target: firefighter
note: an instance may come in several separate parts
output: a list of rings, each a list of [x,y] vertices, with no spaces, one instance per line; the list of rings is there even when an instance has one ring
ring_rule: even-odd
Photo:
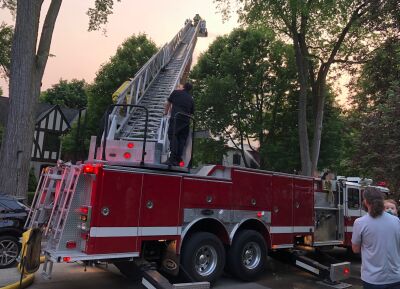
[[[164,115],[168,115],[170,112],[170,118],[168,132],[168,136],[170,143],[170,151],[171,153],[169,158],[165,164],[176,166],[179,165],[182,160],[183,149],[184,149],[189,132],[190,120],[189,115],[193,115],[194,111],[194,103],[192,95],[190,93],[192,89],[192,84],[186,83],[183,87],[181,86],[177,89],[173,91],[167,100],[164,111]]]

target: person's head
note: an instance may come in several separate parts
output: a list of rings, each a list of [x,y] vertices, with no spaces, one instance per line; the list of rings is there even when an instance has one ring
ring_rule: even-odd
[[[185,91],[190,92],[191,91],[193,87],[191,83],[187,82],[188,83],[185,83],[183,87]]]
[[[398,206],[395,200],[391,199],[386,199],[388,200],[384,200],[384,209],[386,212],[396,216],[398,215]]]
[[[381,191],[376,188],[371,187],[367,187],[364,191],[364,195],[363,193],[364,199],[364,205],[366,206],[371,217],[375,218],[383,214],[384,208],[383,196],[381,192]]]

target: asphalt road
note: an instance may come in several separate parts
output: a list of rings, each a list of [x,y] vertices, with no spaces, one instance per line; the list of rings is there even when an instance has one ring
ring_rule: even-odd
[[[129,289],[135,289],[144,288],[138,283],[134,283],[124,278],[113,265],[92,267],[87,267],[86,273],[83,266],[79,264],[54,264],[53,276],[51,280],[44,280],[38,271],[34,284],[29,288],[34,289],[81,289],[104,289],[108,288]],[[269,258],[268,263],[267,270],[257,282],[245,283],[234,279],[227,275],[225,275],[214,284],[213,288],[218,289],[302,289],[329,289],[330,287],[319,284],[317,278],[286,263],[276,259]],[[344,250],[335,250],[334,255],[338,260],[343,261],[347,260],[352,262],[352,271],[351,278],[344,282],[354,285],[350,288],[361,289],[360,270],[360,259],[347,256]]]

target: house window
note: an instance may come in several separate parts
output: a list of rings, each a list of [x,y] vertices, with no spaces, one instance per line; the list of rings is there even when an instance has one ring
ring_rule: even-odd
[[[233,165],[237,165],[240,166],[241,164],[241,156],[238,154],[234,154],[233,157]]]
[[[58,152],[60,147],[60,143],[59,134],[52,132],[45,132],[42,151]]]

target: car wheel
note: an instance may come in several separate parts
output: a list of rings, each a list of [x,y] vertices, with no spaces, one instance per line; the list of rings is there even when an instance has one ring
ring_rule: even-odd
[[[188,276],[191,281],[204,281],[213,282],[222,274],[225,263],[225,250],[223,245],[219,238],[218,238],[213,234],[206,232],[196,232],[183,244],[181,259],[183,269],[181,273]]]
[[[227,264],[230,272],[236,277],[245,281],[251,281],[257,278],[265,270],[267,250],[265,241],[261,234],[253,230],[243,230],[235,236],[231,247],[228,251],[228,260]]]
[[[18,256],[20,252],[20,245],[17,238],[16,238],[12,236],[4,236],[0,237],[0,269],[5,268],[11,266],[15,263]]]

